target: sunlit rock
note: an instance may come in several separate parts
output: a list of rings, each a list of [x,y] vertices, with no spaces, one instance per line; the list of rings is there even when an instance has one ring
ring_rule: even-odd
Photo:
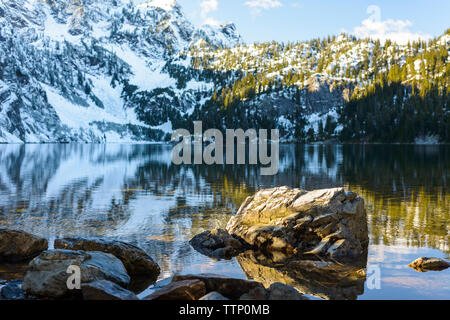
[[[449,263],[441,259],[437,258],[432,258],[422,257],[409,264],[409,266],[419,272],[436,271],[441,271],[446,269],[450,267]]]
[[[351,192],[346,192],[343,188],[319,190],[308,192],[303,190],[281,187],[261,191],[249,198],[244,202],[236,215],[232,217],[227,226],[227,230],[232,236],[241,238],[253,247],[267,251],[280,251],[289,254],[305,254],[318,255],[329,258],[341,259],[361,256],[366,254],[369,240],[368,235],[367,216],[363,199]]]
[[[248,251],[236,258],[247,277],[261,283],[268,288],[275,283],[281,283],[294,288],[302,294],[305,294],[328,300],[353,300],[364,293],[364,286],[366,278],[365,268],[366,264],[366,258],[356,261],[354,265],[347,265],[326,261],[311,260],[306,258],[290,257],[281,254],[269,255],[260,252]]]
[[[28,260],[36,256],[48,248],[48,244],[47,240],[30,234],[22,231],[11,230],[5,229],[0,229],[0,262],[18,262]]]

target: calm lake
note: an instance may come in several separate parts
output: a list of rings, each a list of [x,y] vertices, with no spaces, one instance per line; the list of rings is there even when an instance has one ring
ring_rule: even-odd
[[[418,273],[407,265],[421,255],[449,259],[450,201],[450,146],[354,145],[286,145],[280,147],[280,170],[278,176],[262,177],[257,166],[176,166],[171,164],[171,145],[89,145],[69,144],[65,145],[0,145],[0,226],[23,230],[52,240],[58,237],[73,236],[95,236],[117,239],[134,243],[146,250],[162,268],[161,279],[167,278],[176,273],[212,273],[244,278],[248,276],[236,259],[218,262],[201,255],[191,248],[188,242],[195,234],[216,227],[224,227],[246,197],[261,189],[285,185],[309,190],[343,186],[360,194],[365,199],[368,212],[371,241],[367,266],[376,266],[381,272],[381,289],[371,291],[366,284],[357,299],[450,299],[450,271]],[[20,267],[0,266],[0,280],[20,277]]]

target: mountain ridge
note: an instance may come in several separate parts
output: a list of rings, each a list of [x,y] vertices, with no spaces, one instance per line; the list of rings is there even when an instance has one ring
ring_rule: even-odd
[[[283,142],[337,140],[375,142],[412,142],[429,137],[445,142],[450,140],[448,99],[450,32],[427,43],[417,42],[402,47],[392,42],[382,45],[377,41],[344,35],[297,43],[281,43],[245,44],[233,23],[196,28],[186,19],[178,2],[170,0],[142,1],[136,4],[126,0],[17,0],[0,3],[0,50],[4,52],[0,60],[0,143],[91,142],[166,142],[174,128],[191,128],[194,120],[202,120],[207,128],[277,128],[281,130]],[[403,126],[421,126],[420,130],[403,137],[397,131],[384,136],[378,131],[399,123]],[[431,103],[434,108],[416,117],[418,102],[411,102],[416,95],[427,105]],[[356,112],[364,99],[375,106]],[[404,109],[411,109],[411,116],[405,118],[402,114]],[[371,128],[370,121],[381,124],[378,130]],[[392,114],[389,119],[382,118],[383,112]],[[383,105],[378,105],[380,100],[386,100]],[[400,104],[397,96],[403,97]]]

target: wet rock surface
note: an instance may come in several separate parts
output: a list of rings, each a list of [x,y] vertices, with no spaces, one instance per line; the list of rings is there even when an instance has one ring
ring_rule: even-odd
[[[104,300],[108,301],[115,300],[138,300],[137,296],[132,292],[125,289],[113,282],[105,280],[101,280],[82,285],[82,294],[84,300]]]
[[[198,235],[191,239],[190,243],[193,248],[204,255],[215,259],[222,260],[228,260],[232,258],[245,250],[246,246],[239,240],[231,236],[226,230],[220,229],[215,229],[210,231],[206,231]]]
[[[346,265],[330,261],[316,260],[308,260],[308,257],[292,257],[282,254],[277,253],[273,255],[268,255],[264,253],[252,251],[248,251],[236,257],[237,261],[247,277],[261,283],[267,288],[269,288],[276,283],[284,284],[295,289],[299,294],[305,294],[328,300],[355,300],[360,295],[364,293],[364,286],[366,278],[365,268],[367,263],[366,257],[360,260],[353,265]],[[272,300],[281,295],[278,292],[282,291],[281,288],[273,293]],[[288,290],[292,293],[291,297],[295,297],[294,291]]]
[[[449,263],[442,259],[436,258],[432,258],[422,257],[409,264],[409,266],[419,272],[436,271],[442,271],[450,267],[450,263]]]
[[[81,284],[85,283],[94,282],[100,280],[108,280],[116,283],[121,286],[125,287],[129,284],[130,279],[121,261],[111,254],[100,252],[92,252],[65,250],[47,250],[31,261],[22,286],[23,290],[30,294],[42,297],[61,298],[72,295],[79,295],[78,290],[68,290],[67,281],[71,274],[67,273],[69,266],[79,266],[81,274]]]
[[[174,282],[188,280],[200,280],[205,284],[206,292],[217,292],[231,300],[239,300],[241,296],[256,288],[264,288],[262,284],[258,282],[232,278],[219,275],[207,274],[201,274],[199,275],[175,275],[173,279]]]
[[[8,283],[5,283],[0,289],[0,300],[33,300],[37,299],[36,297],[28,294],[22,289],[23,280],[15,280]]]
[[[368,234],[367,217],[364,202],[356,193],[346,192],[343,188],[319,190],[308,192],[303,190],[281,187],[272,189],[263,190],[246,199],[235,216],[231,218],[227,226],[228,233],[235,238],[242,239],[252,247],[270,252],[278,251],[293,255],[298,254],[306,254],[335,259],[341,259],[358,257],[367,253],[369,239]]]
[[[206,295],[207,291],[204,282],[196,279],[190,279],[188,280],[181,280],[179,281],[173,280],[170,284],[163,288],[146,297],[145,300],[184,300],[182,301],[198,300]]]
[[[209,293],[200,299],[200,300],[209,301],[223,301],[230,300],[219,293],[217,292],[211,292]]]
[[[98,239],[76,238],[65,238],[55,240],[55,249],[79,250],[86,251],[97,251],[111,254],[121,260],[130,276],[145,276],[154,283],[159,275],[160,269],[157,263],[145,252],[141,249],[133,245],[119,241]]]
[[[48,244],[47,240],[25,232],[0,228],[0,262],[20,262],[32,259],[48,248]]]

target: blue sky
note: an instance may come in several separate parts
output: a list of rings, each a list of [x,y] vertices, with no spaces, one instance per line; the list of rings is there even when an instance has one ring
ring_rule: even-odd
[[[360,36],[369,36],[382,39],[391,38],[399,42],[406,42],[411,39],[421,38],[425,39],[442,34],[450,25],[450,0],[308,0],[178,0],[186,14],[195,24],[200,25],[206,22],[213,23],[234,22],[246,42],[279,41],[287,41],[308,40],[329,35],[338,34],[342,31]]]

